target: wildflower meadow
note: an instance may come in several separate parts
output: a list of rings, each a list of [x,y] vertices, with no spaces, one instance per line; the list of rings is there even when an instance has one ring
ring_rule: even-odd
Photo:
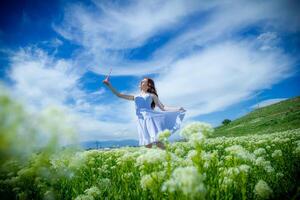
[[[167,139],[170,135],[169,129],[160,133],[159,139],[167,145],[165,150],[160,149],[155,146],[151,149],[144,147],[126,147],[108,150],[91,150],[87,151],[75,146],[66,147],[59,144],[60,136],[68,134],[71,141],[73,129],[62,125],[58,127],[56,119],[62,122],[66,119],[56,110],[48,110],[40,116],[30,116],[19,105],[6,95],[1,94],[0,101],[1,160],[0,191],[1,199],[73,199],[77,200],[90,199],[245,199],[285,199],[297,197],[295,191],[299,190],[300,148],[300,128],[296,129],[265,134],[230,137],[221,136],[212,138],[215,129],[209,124],[195,121],[183,127],[179,133],[187,140],[185,141],[170,143]],[[39,133],[48,134],[47,141],[41,142]]]

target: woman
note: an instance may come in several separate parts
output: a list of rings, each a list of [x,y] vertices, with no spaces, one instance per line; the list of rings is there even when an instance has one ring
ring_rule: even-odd
[[[144,145],[148,148],[151,148],[153,144],[157,144],[158,148],[165,149],[164,144],[158,140],[158,133],[166,129],[168,129],[173,133],[180,128],[180,125],[184,117],[186,110],[181,107],[179,108],[171,107],[163,105],[159,99],[157,93],[154,82],[152,79],[146,77],[141,81],[140,86],[140,94],[136,95],[128,95],[119,93],[115,88],[113,88],[107,77],[103,82],[114,94],[121,98],[134,101],[136,110],[137,120],[137,124],[139,136],[139,145]],[[157,105],[163,112],[153,110]]]

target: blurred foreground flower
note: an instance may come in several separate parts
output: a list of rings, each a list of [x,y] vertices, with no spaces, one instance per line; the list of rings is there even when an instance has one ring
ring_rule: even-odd
[[[182,191],[184,195],[188,196],[188,197],[200,199],[205,199],[206,192],[206,188],[203,182],[205,180],[206,176],[205,174],[199,174],[196,167],[192,166],[188,166],[186,167],[179,167],[177,168],[173,171],[171,179],[167,180],[163,185],[162,187],[162,191],[164,191],[168,190],[169,192]]]
[[[165,142],[168,141],[168,137],[169,138],[171,134],[170,130],[167,129],[159,133],[159,137],[158,135],[159,141]]]
[[[273,192],[272,190],[265,181],[261,180],[259,180],[259,182],[255,185],[254,192],[257,195],[261,198],[264,199],[269,199]]]
[[[214,130],[212,126],[210,124],[202,122],[193,122],[184,127],[180,133],[180,135],[186,139],[190,140],[188,141],[200,140],[200,139],[209,137],[213,134]]]

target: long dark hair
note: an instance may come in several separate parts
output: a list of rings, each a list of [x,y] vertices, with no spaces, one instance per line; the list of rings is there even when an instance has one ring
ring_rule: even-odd
[[[151,93],[157,96],[158,97],[154,82],[151,78],[145,77],[146,80],[147,78],[147,83],[148,87],[147,92],[150,93]],[[154,101],[152,101],[151,106],[152,109],[156,108],[154,107],[156,106]]]

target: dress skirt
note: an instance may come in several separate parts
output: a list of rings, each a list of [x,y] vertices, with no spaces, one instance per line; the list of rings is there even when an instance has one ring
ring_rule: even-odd
[[[139,110],[140,115],[138,116],[137,121],[137,125],[139,137],[139,145],[146,145],[153,142],[158,141],[158,134],[166,129],[169,129],[172,135],[176,130],[178,130],[179,129],[183,119],[185,115],[185,111],[158,111],[144,108]]]

